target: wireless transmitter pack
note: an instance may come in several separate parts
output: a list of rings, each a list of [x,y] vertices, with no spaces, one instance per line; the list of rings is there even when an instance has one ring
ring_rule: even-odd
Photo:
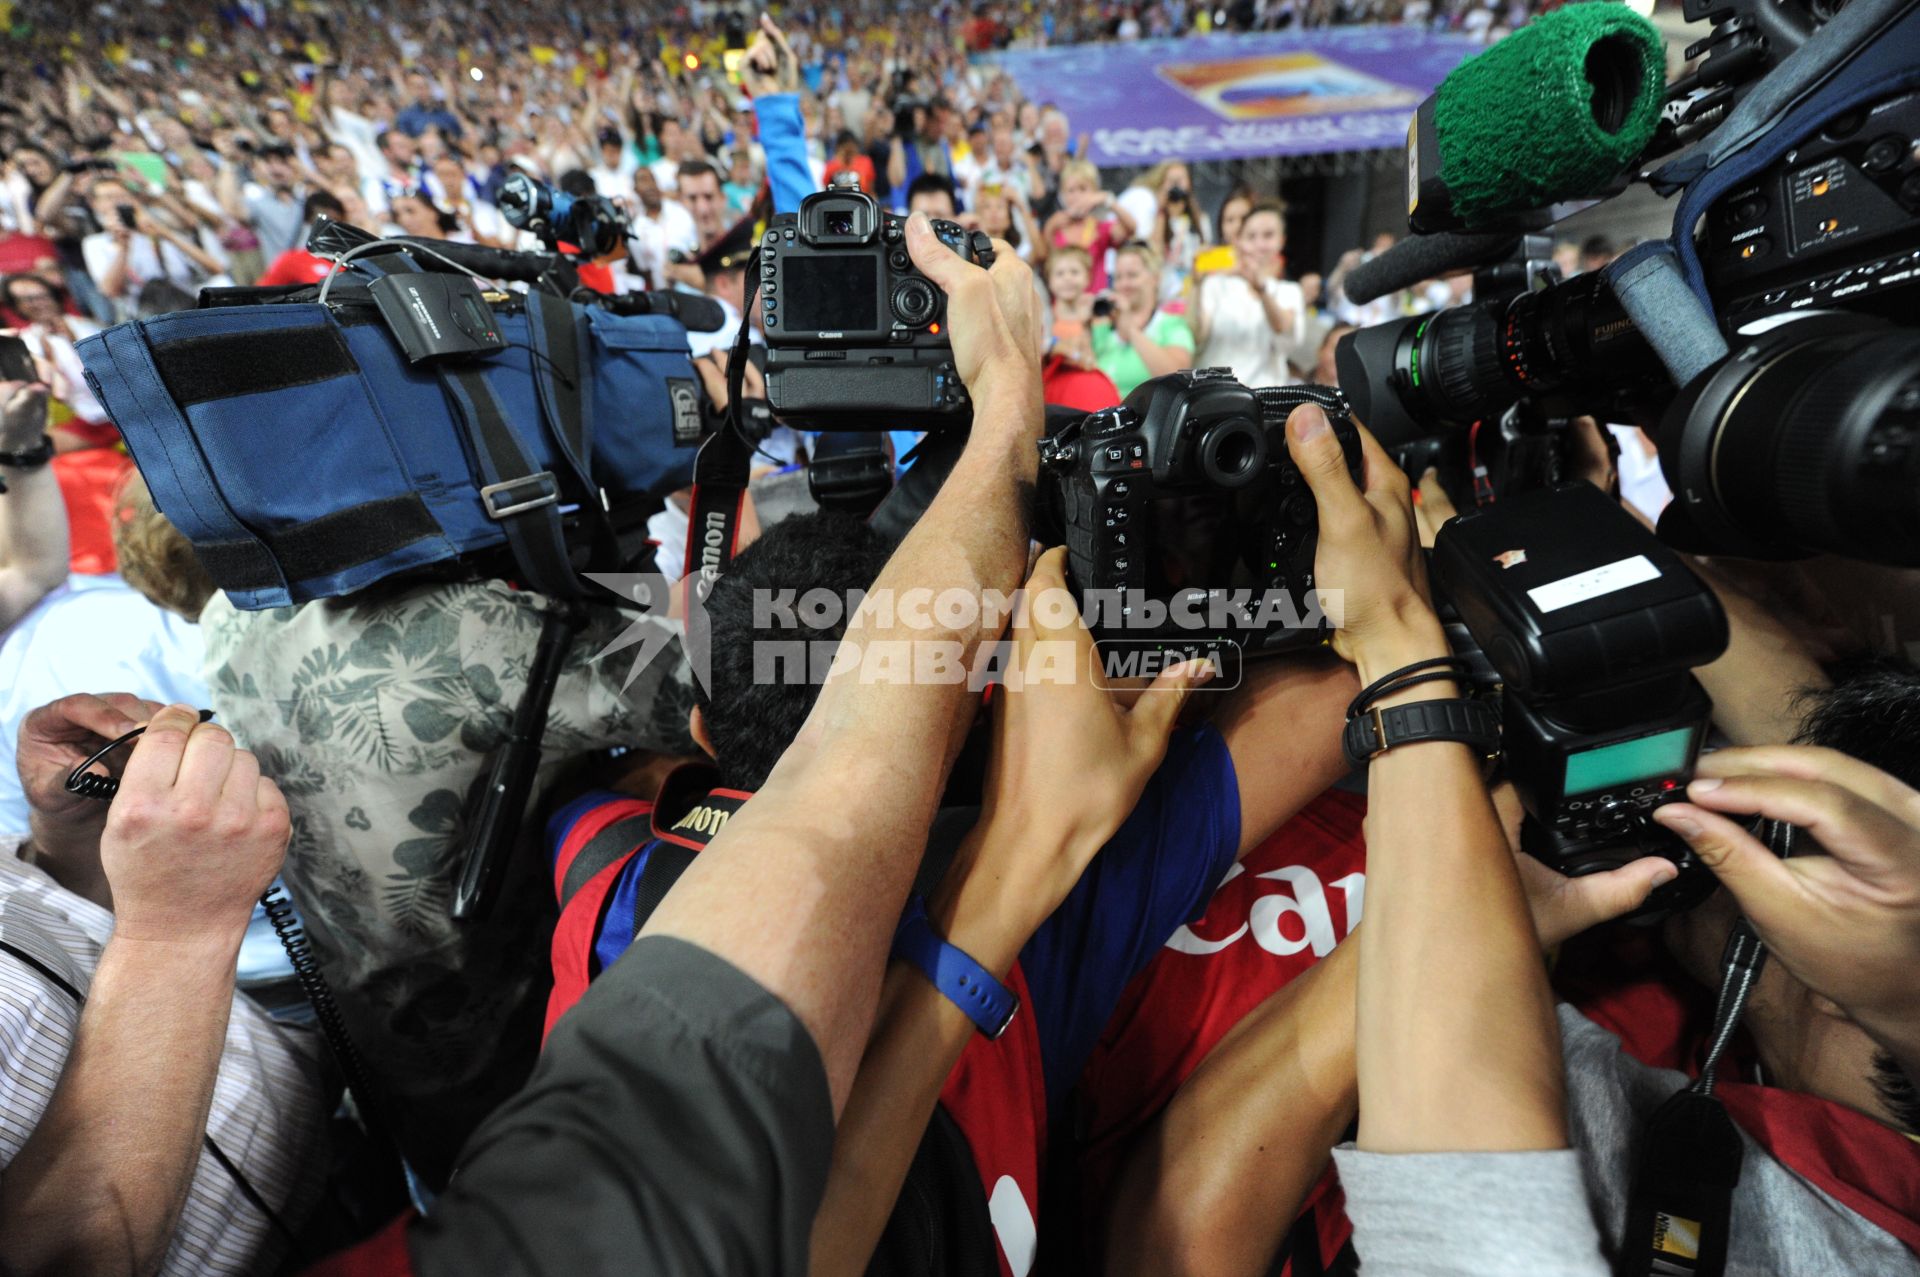
[[[424,272],[405,272],[386,275],[372,282],[369,290],[409,362],[416,364],[427,359],[504,350],[506,343],[476,281],[471,276]]]

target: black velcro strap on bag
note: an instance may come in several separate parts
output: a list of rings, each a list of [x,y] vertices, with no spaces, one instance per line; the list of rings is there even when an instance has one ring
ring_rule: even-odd
[[[258,546],[264,544],[286,575],[300,580],[331,575],[395,552],[417,541],[440,535],[440,528],[418,494],[409,494],[362,503],[283,529],[261,531],[259,541],[197,543],[195,553],[216,585],[223,589],[265,588],[280,579],[270,563],[263,563]]]
[[[185,338],[152,346],[152,360],[169,395],[180,406],[287,389],[358,374],[358,363],[337,332],[330,325],[301,329],[294,341],[286,331],[243,332]]]
[[[578,891],[608,866],[650,839],[650,817],[646,814],[638,814],[611,823],[587,842],[576,855],[563,878],[559,894],[559,903],[562,910]]]
[[[571,467],[571,477],[593,526],[594,550],[610,567],[620,561],[617,535],[591,467],[596,424],[592,417],[591,362],[581,359],[581,310],[568,301],[537,291],[528,294],[529,337],[534,355],[532,366],[535,385],[560,457]]]
[[[577,602],[584,592],[568,558],[559,509],[560,481],[550,472],[533,470],[483,374],[477,369],[444,364],[437,368],[483,473],[482,497],[489,513],[500,525],[525,583],[550,597]]]

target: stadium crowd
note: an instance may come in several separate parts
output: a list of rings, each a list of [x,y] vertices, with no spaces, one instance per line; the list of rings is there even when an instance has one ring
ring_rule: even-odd
[[[1317,582],[1350,600],[1325,649],[1253,664],[1230,690],[1192,661],[1125,692],[1073,678],[977,687],[839,677],[769,681],[756,651],[791,636],[765,604],[820,594],[855,602],[801,632],[853,664],[904,640],[1088,667],[1093,638],[1073,609],[995,615],[992,598],[1066,589],[1065,553],[1034,553],[1036,459],[1048,409],[1105,409],[1156,376],[1220,366],[1249,386],[1337,382],[1333,344],[1352,328],[1464,301],[1463,277],[1353,305],[1340,281],[1392,238],[1352,246],[1323,276],[1288,263],[1288,209],[1274,191],[1234,187],[1203,208],[1193,166],[1173,160],[1115,182],[1088,161],[1085,127],[976,54],[1053,43],[1391,20],[1499,38],[1543,6],[1456,0],[1352,0],[892,6],[860,0],[759,15],[720,5],[630,7],[611,17],[488,0],[19,2],[0,21],[0,314],[33,363],[0,383],[0,1266],[36,1273],[1277,1273],[1581,1274],[1676,1271],[1701,1220],[1667,1218],[1674,1268],[1640,1267],[1647,1141],[1677,1090],[1717,1067],[1723,1139],[1737,1161],[1672,1171],[1735,1273],[1920,1273],[1920,676],[1886,650],[1905,579],[1702,564],[1733,631],[1726,656],[1701,670],[1721,744],[1658,819],[1718,880],[1706,903],[1647,927],[1613,926],[1679,874],[1662,855],[1570,879],[1519,853],[1519,802],[1461,739],[1395,743],[1356,772],[1340,743],[1352,715],[1463,695],[1421,557],[1452,508],[1434,475],[1407,477],[1364,431],[1356,470],[1317,407],[1287,419],[1286,449],[1318,505]],[[530,813],[490,913],[456,919],[473,807],[566,605],[495,577],[410,576],[276,610],[239,607],[147,492],[75,348],[108,326],[189,309],[207,287],[311,288],[337,269],[305,246],[319,221],[496,248],[538,248],[499,202],[513,173],[619,206],[631,233],[579,275],[603,294],[680,289],[717,300],[727,322],[692,339],[704,397],[724,411],[734,337],[762,340],[743,273],[769,216],[847,175],[910,221],[903,250],[942,293],[974,425],[905,527],[822,507],[805,479],[815,437],[776,429],[744,502],[737,551],[702,603],[709,669],[680,637],[631,671],[617,660],[627,616],[596,609],[555,675]],[[1666,496],[1641,435],[1580,423],[1584,479],[1652,515]],[[293,904],[354,1056],[328,1049],[258,900],[277,881]],[[1770,950],[1732,1039],[1712,1043],[1725,952],[1742,916]],[[679,577],[690,533],[686,490],[654,511],[640,567]],[[942,248],[927,217],[986,232],[1001,251],[985,271]],[[1824,852],[1779,861],[1751,830],[1755,815],[1801,826]],[[105,744],[146,729],[99,764],[120,792],[99,804],[67,783]],[[917,590],[969,601],[961,619],[870,605]],[[1556,252],[1565,273],[1604,267],[1614,249],[1601,239]]]

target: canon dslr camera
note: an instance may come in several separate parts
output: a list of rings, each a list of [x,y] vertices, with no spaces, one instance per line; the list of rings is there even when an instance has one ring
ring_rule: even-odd
[[[768,399],[777,418],[793,427],[824,430],[935,429],[968,423],[972,407],[953,363],[943,293],[911,262],[905,242],[906,219],[884,211],[844,173],[830,189],[804,198],[798,213],[773,217],[762,239],[758,268],[763,326],[768,349],[765,372]],[[933,230],[955,253],[985,268],[994,258],[988,236],[936,219]]]
[[[1144,382],[1119,406],[1075,421],[1042,442],[1043,488],[1069,553],[1070,576],[1096,637],[1105,645],[1125,639],[1184,648],[1229,645],[1247,657],[1317,645],[1328,630],[1313,590],[1318,506],[1287,449],[1284,428],[1288,414],[1303,403],[1317,403],[1331,420],[1357,484],[1361,465],[1358,436],[1339,391],[1318,386],[1249,389],[1222,368],[1180,371]]]

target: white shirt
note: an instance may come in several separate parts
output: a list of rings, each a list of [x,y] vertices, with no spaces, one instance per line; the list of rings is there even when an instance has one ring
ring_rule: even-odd
[[[1127,214],[1134,224],[1136,237],[1144,239],[1150,236],[1153,230],[1158,210],[1158,199],[1153,191],[1143,186],[1133,185],[1124,190],[1116,199],[1117,206]]]
[[[52,364],[64,382],[60,388],[65,403],[81,421],[91,424],[106,423],[108,415],[93,393],[85,378],[85,370],[74,349],[74,343],[100,331],[100,325],[90,320],[75,316],[67,316],[65,322],[72,338],[55,334],[44,324],[35,324],[19,331],[19,335],[35,357]]]
[[[664,272],[671,252],[675,250],[696,256],[700,248],[698,230],[691,213],[676,200],[663,200],[659,215],[648,215],[643,209],[635,212],[631,219],[629,251],[636,268],[653,279],[655,287],[665,287]]]
[[[638,167],[637,161],[630,153],[623,150],[620,162],[615,167],[595,166],[586,170],[594,183],[597,193],[608,198],[617,198],[632,192],[632,176]]]
[[[1266,281],[1266,293],[1291,316],[1286,331],[1274,331],[1267,318],[1265,307],[1245,279],[1237,275],[1218,273],[1203,278],[1197,303],[1208,325],[1208,342],[1195,361],[1198,367],[1226,366],[1240,382],[1252,388],[1282,385],[1299,380],[1289,365],[1304,358],[1310,364],[1316,353],[1306,344],[1306,310],[1301,289],[1295,282],[1274,279]]]
[[[115,302],[117,312],[130,319],[135,313],[137,296],[142,286],[155,279],[165,278],[191,293],[206,276],[194,262],[172,243],[136,232],[128,243],[124,293]],[[122,250],[109,230],[87,235],[81,243],[83,258],[89,274],[96,281],[102,280]]]
[[[153,605],[117,576],[73,576],[0,636],[0,835],[24,835],[28,829],[28,806],[17,776],[17,733],[28,712],[63,696],[80,692],[123,691],[156,701],[203,707],[211,704],[202,674],[204,643],[199,627]]]
[[[680,161],[663,158],[649,165],[661,190],[665,192],[673,192],[677,190],[677,179]]]
[[[327,1160],[321,1155],[324,1124],[316,1042],[310,1032],[278,1026],[246,996],[235,994],[207,1123],[207,1133],[281,1217],[297,1222],[317,1196]],[[14,954],[0,952],[0,1173],[10,1166],[45,1113],[72,1050],[82,1011],[73,996]],[[111,913],[55,883],[44,871],[19,859],[19,838],[0,838],[0,939],[29,955],[85,995],[113,926]],[[266,1219],[242,1194],[234,1179],[202,1149],[174,1237],[159,1271],[171,1277],[268,1272],[283,1248]]]

